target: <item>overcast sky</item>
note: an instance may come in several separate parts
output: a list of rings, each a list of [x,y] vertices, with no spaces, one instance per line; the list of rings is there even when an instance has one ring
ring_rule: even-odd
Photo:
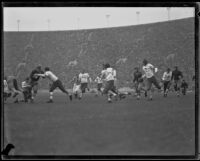
[[[4,31],[18,31],[18,26],[20,31],[29,31],[66,30],[88,29],[97,28],[114,27],[121,26],[125,26],[156,22],[163,21],[167,21],[170,17],[170,20],[179,19],[190,17],[194,17],[194,8],[190,7],[183,7],[175,8],[171,7],[169,16],[167,8],[155,7],[157,8],[143,7],[96,7],[38,7],[40,8],[34,7],[35,8],[27,7],[5,7],[3,11],[4,17]],[[140,14],[136,14],[137,11]],[[21,20],[18,23],[17,20]]]

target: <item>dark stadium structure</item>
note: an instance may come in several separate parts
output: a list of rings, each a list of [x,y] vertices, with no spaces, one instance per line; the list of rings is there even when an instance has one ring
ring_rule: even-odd
[[[117,69],[120,86],[126,86],[131,80],[130,72],[131,74],[135,66],[141,66],[142,59],[146,58],[159,69],[158,74],[160,78],[167,66],[173,68],[174,65],[177,65],[184,75],[186,81],[190,83],[192,80],[192,75],[194,72],[194,57],[195,51],[194,34],[194,18],[187,18],[185,19],[133,26],[97,29],[62,31],[20,32],[4,32],[4,69],[5,75],[12,75],[18,64],[22,61],[26,54],[28,53],[26,70],[22,73],[24,78],[28,75],[33,68],[40,64],[44,67],[48,65],[69,88],[69,82],[75,74],[83,68],[88,71],[93,79],[99,73],[102,67],[102,63],[108,62]],[[42,87],[47,88],[46,82],[42,81]]]

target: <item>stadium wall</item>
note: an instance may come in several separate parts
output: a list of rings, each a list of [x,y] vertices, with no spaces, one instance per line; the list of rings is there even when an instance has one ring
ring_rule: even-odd
[[[11,75],[15,74],[16,68],[23,59],[27,60],[25,68],[21,74],[20,81],[27,77],[33,68],[40,64],[44,67],[49,66],[65,84],[68,89],[72,85],[69,83],[73,76],[78,73],[83,69],[89,72],[93,79],[95,78],[102,68],[102,63],[108,62],[117,69],[117,75],[120,87],[126,86],[130,86],[132,81],[131,73],[133,72],[133,68],[137,66],[141,67],[142,61],[145,58],[160,69],[157,74],[160,79],[164,70],[168,67],[172,68],[174,65],[178,65],[180,69],[183,73],[187,81],[190,82],[195,69],[194,62],[195,49],[194,36],[195,36],[194,29],[194,18],[189,18],[185,19],[141,25],[121,27],[72,31],[57,31],[35,32],[4,32],[4,71],[5,75]],[[48,86],[45,80],[41,80],[41,88],[47,88]]]

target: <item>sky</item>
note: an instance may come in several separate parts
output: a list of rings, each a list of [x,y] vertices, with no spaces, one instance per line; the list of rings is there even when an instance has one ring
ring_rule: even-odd
[[[166,7],[104,7],[33,7],[3,7],[3,21],[4,31],[39,31],[72,30],[87,29],[126,26],[142,24],[164,21],[186,18],[190,17],[194,17],[194,12],[195,12],[193,7],[170,7],[169,13]]]

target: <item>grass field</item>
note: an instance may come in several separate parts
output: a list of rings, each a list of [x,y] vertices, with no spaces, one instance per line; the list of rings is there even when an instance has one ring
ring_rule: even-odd
[[[194,93],[189,93],[185,96],[177,97],[171,92],[167,98],[163,98],[162,95],[156,94],[153,101],[147,101],[144,97],[139,101],[132,96],[128,96],[126,99],[109,104],[103,96],[95,97],[91,94],[85,95],[82,100],[73,100],[71,103],[68,98],[62,93],[55,93],[54,98],[54,104],[49,104],[45,103],[48,99],[48,93],[43,93],[39,92],[34,104],[23,104],[25,103],[14,104],[8,101],[4,106],[4,144],[10,142],[15,145],[15,155],[194,155],[195,151],[195,110]]]

